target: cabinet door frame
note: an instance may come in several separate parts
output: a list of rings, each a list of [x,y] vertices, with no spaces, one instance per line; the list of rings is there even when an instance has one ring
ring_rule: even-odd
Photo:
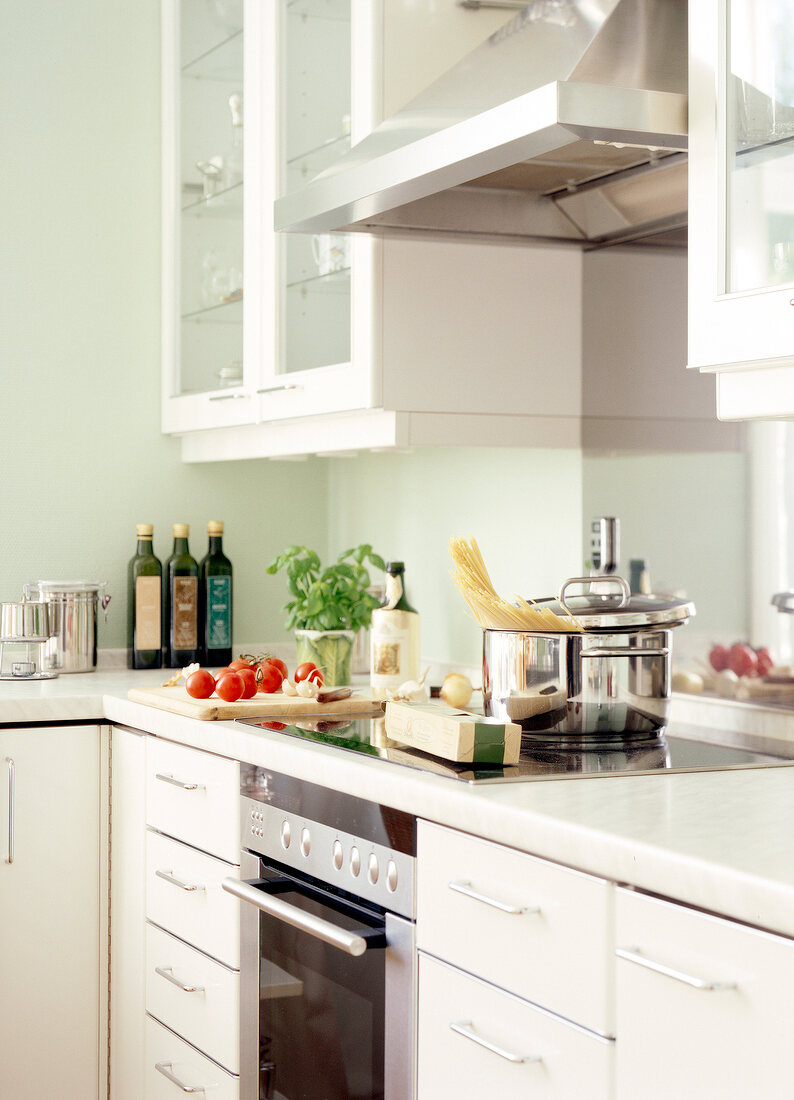
[[[264,21],[263,5],[257,0],[244,0],[243,142],[244,146],[243,355],[243,378],[242,385],[187,394],[178,393],[181,348],[179,251],[181,230],[179,123],[181,106],[180,87],[180,24],[181,0],[163,0],[161,26],[162,46],[161,173],[162,277],[161,386],[161,429],[164,434],[178,434],[193,430],[238,426],[255,422],[256,406],[254,394],[260,370],[263,299],[261,247],[263,199],[261,185],[263,102],[263,60],[260,49]]]
[[[261,46],[265,60],[263,90],[263,133],[269,136],[269,168],[263,168],[260,191],[264,198],[262,285],[263,290],[261,375],[257,386],[258,404],[257,423],[346,411],[379,408],[382,398],[380,333],[382,248],[379,241],[363,234],[351,233],[351,361],[299,371],[281,371],[282,321],[284,289],[279,279],[284,235],[273,230],[273,207],[280,189],[280,125],[281,109],[279,44],[282,37],[281,4],[274,1],[268,8],[267,23],[262,33]],[[382,112],[383,0],[351,0],[351,138],[355,144],[380,121]]]
[[[718,380],[718,404],[721,418],[736,419],[771,412],[762,373],[794,366],[794,288],[791,284],[737,292],[726,292],[727,126],[724,108],[728,79],[728,34],[729,0],[689,0],[689,101],[689,366],[705,372],[724,373]],[[754,403],[751,390],[757,384],[752,372],[758,372],[759,400]],[[745,383],[740,395],[735,386],[741,375]]]

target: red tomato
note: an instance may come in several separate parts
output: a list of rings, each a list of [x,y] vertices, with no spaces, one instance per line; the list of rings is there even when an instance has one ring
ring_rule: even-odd
[[[278,721],[262,721],[259,725],[264,728],[276,731],[280,731],[287,728],[286,723]]]
[[[281,671],[283,680],[288,677],[288,667],[285,662],[278,658],[270,656],[266,658],[267,663],[274,665]]]
[[[729,652],[728,648],[722,645],[715,645],[711,650],[709,654],[709,661],[713,669],[718,672],[728,668],[729,660]]]
[[[271,694],[277,692],[281,687],[284,678],[279,668],[268,660],[261,663],[256,670],[256,678],[259,692]]]
[[[235,671],[226,666],[219,669],[214,674],[216,685],[221,678],[232,671]]]
[[[228,668],[232,671],[236,672],[245,669],[251,669],[255,668],[255,663],[241,658],[230,662]]]
[[[768,676],[774,665],[773,658],[766,647],[762,647],[756,650],[757,666],[759,676]]]
[[[238,700],[242,697],[244,688],[243,680],[238,673],[229,671],[224,675],[220,676],[216,683],[216,691],[220,698],[228,702],[233,702]]]
[[[748,645],[740,643],[735,643],[731,648],[729,652],[729,668],[738,676],[755,676],[758,672],[758,663],[756,655],[752,648]]]
[[[304,680],[310,680],[322,686],[324,679],[322,671],[312,662],[304,662],[296,668],[294,678],[295,684]]]
[[[213,693],[215,689],[215,679],[209,671],[200,669],[193,672],[186,680],[186,688],[187,692],[191,697],[199,699],[205,699],[210,697]]]
[[[256,695],[258,688],[255,671],[247,665],[234,671],[243,681],[244,689],[241,698],[246,699],[252,698]]]

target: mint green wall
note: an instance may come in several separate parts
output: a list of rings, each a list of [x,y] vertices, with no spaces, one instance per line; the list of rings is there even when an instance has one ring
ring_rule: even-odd
[[[114,648],[125,644],[125,565],[135,548],[135,522],[154,522],[156,552],[170,553],[170,524],[176,520],[191,523],[191,548],[198,557],[206,550],[205,520],[218,517],[227,523],[226,548],[236,567],[237,600],[236,637],[242,641],[277,640],[282,634],[282,587],[262,569],[285,543],[323,540],[327,505],[323,463],[252,462],[205,466],[183,466],[178,442],[159,435],[160,310],[160,59],[159,0],[71,0],[28,4],[3,4],[0,19],[4,95],[0,99],[3,166],[0,200],[3,226],[0,301],[0,407],[2,411],[0,502],[4,534],[0,563],[0,600],[19,599],[24,582],[39,579],[106,579],[113,597],[107,625],[100,625],[100,646]]]

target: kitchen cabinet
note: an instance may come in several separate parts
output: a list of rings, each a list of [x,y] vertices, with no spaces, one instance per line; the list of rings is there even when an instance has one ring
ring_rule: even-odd
[[[614,884],[510,849],[423,821],[418,826],[417,891],[417,943],[419,951],[418,1100],[493,1092],[505,1098],[529,1095],[569,1100],[586,1095],[594,1100],[609,1100],[613,1095],[614,1053],[614,988],[612,978]]]
[[[106,861],[102,849],[106,834],[102,823],[106,804],[101,793],[104,768],[103,731],[96,725],[0,729],[0,842],[2,849],[0,868],[0,990],[0,1095],[10,1098],[58,1096],[66,1100],[88,1100],[107,1094],[107,958]]]
[[[792,416],[794,411],[794,112],[792,54],[794,46],[794,26],[789,5],[775,0],[690,0],[689,269],[689,366],[717,376],[717,415],[728,420]]]
[[[617,1100],[669,1098],[677,1095],[699,1100],[744,1100],[751,1095],[777,1100],[790,1095],[794,1063],[789,1032],[794,982],[794,941],[621,887],[617,892]]]

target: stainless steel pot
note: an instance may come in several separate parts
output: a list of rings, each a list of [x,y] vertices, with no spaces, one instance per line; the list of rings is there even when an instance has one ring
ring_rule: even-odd
[[[583,631],[570,630],[546,632],[485,629],[483,655],[483,689],[485,713],[520,724],[525,733],[554,743],[607,742],[617,739],[653,737],[666,726],[670,703],[671,631],[694,614],[694,605],[685,601],[631,595],[625,579],[615,576],[607,578],[571,578],[565,582],[556,601],[535,601],[564,615],[567,608],[583,626]],[[581,584],[590,588],[585,596],[566,598],[568,588]]]
[[[49,607],[51,632],[53,636],[48,644],[46,659],[47,667],[63,673],[81,673],[95,670],[97,661],[97,625],[99,604],[105,611],[110,601],[105,582],[73,581],[58,582],[50,581],[39,581],[25,586],[24,597],[44,601]]]

